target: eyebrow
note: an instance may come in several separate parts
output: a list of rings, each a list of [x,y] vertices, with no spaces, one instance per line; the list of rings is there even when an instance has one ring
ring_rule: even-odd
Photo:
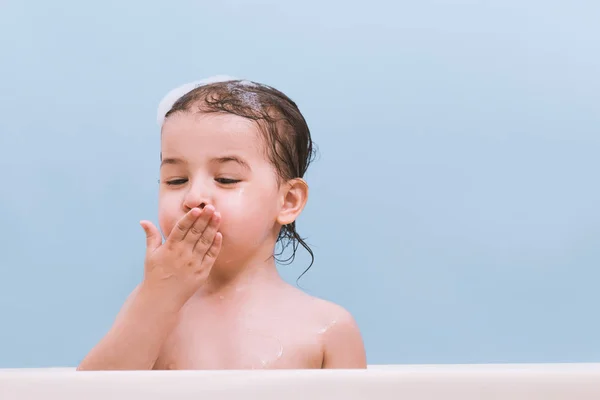
[[[222,164],[230,162],[234,162],[238,164],[245,169],[251,171],[251,167],[246,161],[239,157],[231,155],[232,156],[225,156],[211,159],[211,162],[219,164]],[[165,165],[178,165],[185,164],[185,161],[179,158],[164,158],[161,162],[161,167]]]
[[[161,160],[161,167],[164,165],[175,165],[184,164],[184,162],[182,159],[178,158],[165,158]]]
[[[225,156],[212,159],[211,161],[215,163],[222,164],[230,162],[234,162],[238,164],[245,169],[251,171],[251,167],[250,166],[246,161],[241,158],[237,156],[232,155],[230,156]]]

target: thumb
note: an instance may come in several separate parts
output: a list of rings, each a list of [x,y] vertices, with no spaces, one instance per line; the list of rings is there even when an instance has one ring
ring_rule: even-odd
[[[151,222],[147,221],[141,221],[140,223],[146,235],[146,248],[147,252],[151,252],[157,249],[162,243],[162,239],[160,233],[156,227]]]

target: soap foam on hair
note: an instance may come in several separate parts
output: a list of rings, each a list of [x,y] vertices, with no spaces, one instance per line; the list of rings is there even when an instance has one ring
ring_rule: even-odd
[[[225,82],[237,80],[237,78],[225,75],[217,75],[200,80],[187,83],[173,89],[166,94],[160,102],[157,111],[157,122],[160,127],[164,122],[165,116],[175,103],[179,99],[191,91],[201,86],[202,86],[218,82]]]

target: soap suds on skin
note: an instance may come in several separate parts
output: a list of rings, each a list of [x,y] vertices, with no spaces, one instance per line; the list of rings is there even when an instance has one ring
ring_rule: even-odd
[[[324,327],[319,330],[318,329],[318,334],[323,334],[325,333],[334,326],[335,326],[337,322],[338,321],[334,319],[328,324]]]
[[[257,336],[262,338],[269,342],[269,346],[272,344],[278,348],[274,355],[270,354],[269,355],[270,351],[265,349],[260,349],[259,361],[260,365],[259,368],[266,368],[278,360],[282,358],[284,350],[281,340],[274,336],[265,334],[258,333],[251,329],[247,329],[248,333],[256,337]],[[253,363],[250,369],[256,369],[257,366]]]

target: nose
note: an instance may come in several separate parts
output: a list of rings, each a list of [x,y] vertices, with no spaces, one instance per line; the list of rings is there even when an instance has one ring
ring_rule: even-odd
[[[202,209],[210,203],[209,198],[207,194],[207,188],[203,187],[200,187],[200,185],[191,185],[188,191],[185,196],[183,203],[183,207],[186,213],[193,208],[198,208]]]

